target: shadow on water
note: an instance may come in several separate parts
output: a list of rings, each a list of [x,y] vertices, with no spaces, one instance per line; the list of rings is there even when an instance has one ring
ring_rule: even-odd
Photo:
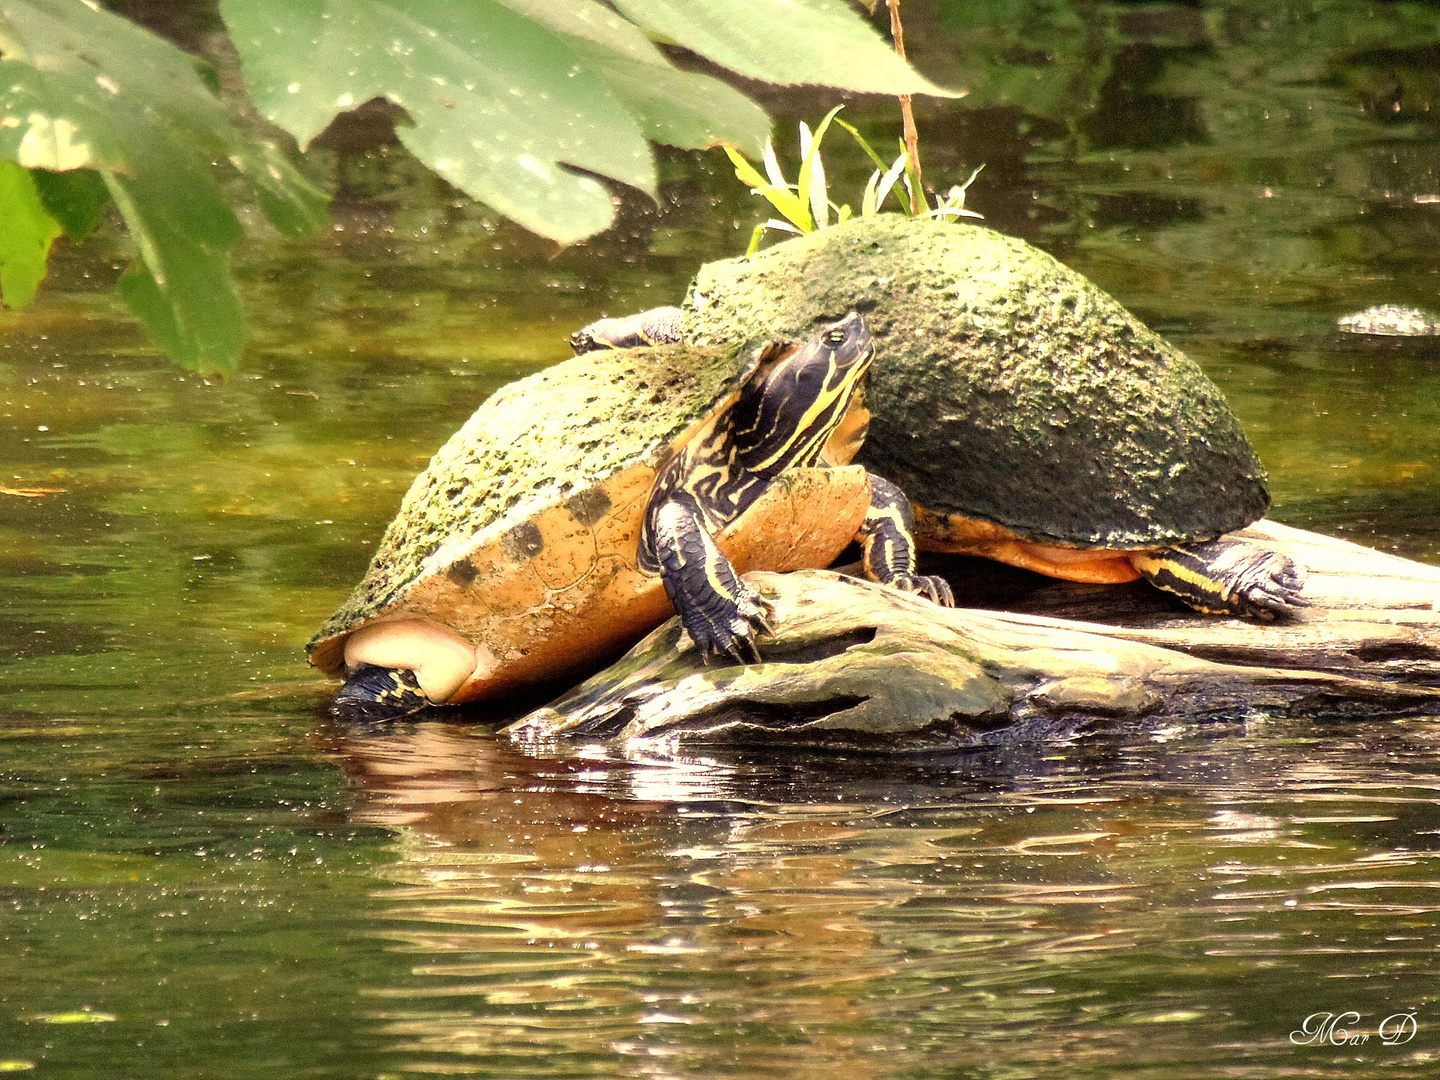
[[[485,729],[429,722],[387,732],[337,731],[322,716],[329,687],[302,664],[303,642],[357,580],[404,490],[438,445],[498,386],[564,357],[569,331],[593,318],[679,300],[698,263],[738,253],[762,214],[717,155],[661,154],[662,204],[626,197],[617,231],[559,254],[426,177],[391,143],[361,154],[330,147],[315,156],[337,191],[331,231],[303,243],[254,236],[237,253],[252,335],[239,375],[217,385],[170,368],[108,291],[131,255],[114,222],[84,247],[62,247],[34,307],[0,314],[0,489],[0,544],[0,1069],[85,1077],[493,1076],[1416,1077],[1432,1075],[1440,1050],[1436,723],[1250,720],[1242,725],[1096,737],[929,760],[787,755],[644,758],[585,743],[530,757]],[[1337,333],[1336,318],[1381,302],[1440,310],[1440,12],[1425,4],[906,3],[912,55],[932,78],[971,90],[964,102],[919,103],[928,177],[942,189],[986,163],[968,198],[991,226],[1041,244],[1098,282],[1191,354],[1223,388],[1270,469],[1277,519],[1440,563],[1440,355],[1432,339],[1362,340]],[[795,121],[824,115],[828,94],[758,90],[775,113],[784,158]],[[825,146],[832,189],[856,202],[871,166],[838,138]],[[892,104],[855,101],[846,110],[877,146],[891,146],[900,126]],[[1352,1013],[1353,1046],[1291,1040],[1311,1015]],[[1414,1037],[1385,1046],[1381,1022],[1414,1013]]]

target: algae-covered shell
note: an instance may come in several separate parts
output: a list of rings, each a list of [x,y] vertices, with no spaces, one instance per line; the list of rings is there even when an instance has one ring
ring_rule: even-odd
[[[445,444],[407,492],[361,583],[308,644],[311,662],[331,676],[342,674],[350,647],[383,625],[418,626],[443,648],[473,651],[473,667],[437,688],[420,682],[431,701],[451,703],[507,694],[530,684],[582,671],[627,648],[672,612],[661,582],[635,567],[640,524],[657,473],[674,453],[725,410],[755,365],[753,350],[739,347],[698,348],[677,345],[579,356],[501,389]],[[826,565],[844,547],[860,523],[868,491],[859,470],[813,470],[784,486],[716,539],[738,569]]]
[[[1258,520],[1270,505],[1261,466],[1220,392],[1196,366],[1093,284],[1025,242],[980,227],[886,216],[860,218],[747,256],[706,265],[696,277],[683,309],[684,339],[699,344],[798,336],[850,309],[861,312],[877,343],[868,401],[874,417],[859,462],[897,483],[914,502],[936,513],[993,522],[1024,540],[1064,546],[1131,549],[1214,537]]]

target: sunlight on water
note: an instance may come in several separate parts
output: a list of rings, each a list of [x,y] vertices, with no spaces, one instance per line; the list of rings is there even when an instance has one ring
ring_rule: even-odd
[[[579,753],[558,761],[527,761],[494,739],[463,728],[424,725],[395,735],[343,736],[333,747],[363,791],[358,819],[399,830],[382,902],[389,946],[409,961],[408,975],[364,991],[391,1051],[412,1071],[482,1075],[508,1064],[550,1075],[806,1075],[837,1070],[869,1073],[872,1054],[886,1054],[885,1075],[920,1067],[943,1047],[973,1063],[1104,1076],[1118,1059],[1137,1070],[1218,1069],[1238,1056],[1260,1071],[1325,1063],[1324,1050],[1301,1057],[1290,1037],[1312,1012],[1358,1009],[1373,1022],[1425,1009],[1435,971],[1434,927],[1440,901],[1432,811],[1440,780],[1427,768],[1436,735],[1423,725],[1399,725],[1386,740],[1385,763],[1364,768],[1344,736],[1318,743],[1278,726],[1176,743],[1097,747],[1090,754],[967,758],[882,776],[866,762],[796,758],[788,762],[706,761],[698,783],[691,763]],[[1419,1069],[1431,1055],[1405,1042],[1367,1058]],[[1245,768],[1234,754],[1242,742],[1273,754],[1266,770]]]

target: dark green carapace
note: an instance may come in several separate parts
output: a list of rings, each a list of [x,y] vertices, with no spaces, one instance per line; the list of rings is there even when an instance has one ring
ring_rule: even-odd
[[[867,401],[874,414],[860,463],[897,483],[918,505],[1002,524],[1024,540],[1084,547],[1134,548],[1211,538],[1261,518],[1269,507],[1264,471],[1219,391],[1196,366],[1089,281],[1026,243],[980,227],[883,216],[856,220],[778,245],[758,254],[706,265],[700,270],[683,308],[685,338],[697,344],[803,337],[849,310],[861,312],[876,341],[877,357]]]

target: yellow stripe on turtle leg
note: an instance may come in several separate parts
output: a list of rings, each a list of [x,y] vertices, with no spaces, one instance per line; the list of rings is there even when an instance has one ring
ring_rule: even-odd
[[[1196,610],[1213,614],[1241,615],[1265,621],[1294,616],[1310,603],[1301,595],[1305,576],[1304,568],[1286,555],[1245,541],[1216,540],[1162,549],[1152,553],[1138,553],[1130,559],[1135,568],[1154,585],[1179,597]]]
[[[908,499],[894,483],[872,474],[867,474],[871,490],[871,502],[856,539],[862,546],[862,564],[867,577],[874,581],[905,591],[920,594],[943,606],[954,606],[953,592],[944,578],[933,575],[917,575],[914,539],[914,516]]]

